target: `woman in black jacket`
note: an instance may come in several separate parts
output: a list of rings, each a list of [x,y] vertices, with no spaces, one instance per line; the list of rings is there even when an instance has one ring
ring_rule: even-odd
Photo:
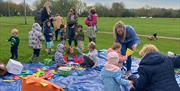
[[[180,56],[172,57],[171,58],[166,56],[162,55],[154,45],[150,44],[149,45],[145,45],[141,51],[140,50],[140,55],[143,57],[139,65],[138,71],[139,77],[139,78],[134,81],[134,87],[136,90],[137,91],[180,91],[180,87],[178,85],[176,81],[175,75],[174,68],[179,68],[180,66]]]

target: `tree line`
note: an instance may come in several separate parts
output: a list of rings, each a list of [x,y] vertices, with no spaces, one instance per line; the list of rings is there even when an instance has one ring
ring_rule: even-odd
[[[72,7],[76,9],[79,16],[87,16],[89,8],[93,7],[96,9],[98,16],[103,17],[161,17],[176,18],[180,18],[180,9],[171,9],[159,8],[147,6],[147,5],[141,8],[135,9],[130,9],[126,8],[123,2],[119,3],[120,2],[115,2],[109,7],[100,3],[96,3],[95,5],[91,6],[87,6],[87,4],[83,2],[81,1],[83,0],[51,0],[52,4],[51,11],[52,9],[52,15],[54,15],[58,13],[62,16],[67,16],[67,12],[68,12],[71,7],[72,9]],[[0,0],[0,16],[15,16],[19,15],[19,16],[23,15],[24,11],[24,7],[23,3],[17,4],[10,2]],[[27,15],[31,16],[32,15],[33,15],[42,8],[45,2],[50,0],[36,0],[33,5],[34,9],[31,9],[29,5],[26,4]]]

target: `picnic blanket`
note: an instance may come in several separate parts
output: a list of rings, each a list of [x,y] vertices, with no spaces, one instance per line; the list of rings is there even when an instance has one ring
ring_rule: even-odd
[[[99,57],[98,66],[97,68],[84,70],[85,71],[73,71],[71,75],[66,77],[61,76],[54,78],[48,81],[55,83],[55,84],[60,86],[64,88],[65,90],[66,91],[103,91],[104,87],[104,84],[103,86],[102,81],[100,76],[100,72],[103,67],[103,66],[106,62],[107,58],[107,53],[104,49],[104,51],[99,52],[98,57]],[[14,76],[10,74],[6,76],[0,78],[0,91],[21,91],[21,80],[16,81],[12,82],[2,82],[2,80],[8,79],[12,79],[13,77]],[[35,71],[37,68],[41,68],[45,66],[43,63],[36,63],[32,64],[24,64],[24,70],[28,69],[29,70]],[[138,58],[133,58],[132,68],[132,72],[135,73],[137,72],[138,65],[140,61],[140,59]],[[176,75],[176,79],[180,87],[180,75]],[[55,66],[51,66],[52,70]],[[81,76],[77,75],[79,74],[83,74]]]

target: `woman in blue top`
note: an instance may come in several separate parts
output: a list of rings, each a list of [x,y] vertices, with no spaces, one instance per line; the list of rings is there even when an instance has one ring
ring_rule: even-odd
[[[129,25],[125,25],[122,21],[118,21],[115,25],[114,30],[115,38],[115,42],[120,43],[122,46],[121,53],[122,55],[126,55],[126,51],[128,47],[130,49],[132,50],[136,50],[136,49],[138,45],[139,43],[140,45],[140,39],[137,35],[133,27]],[[129,56],[126,62],[126,66],[128,73],[131,72],[131,65],[132,63],[131,56]]]

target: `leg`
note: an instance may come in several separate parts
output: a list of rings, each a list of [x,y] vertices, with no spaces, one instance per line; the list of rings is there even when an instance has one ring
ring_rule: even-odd
[[[75,46],[76,48],[78,44],[76,39],[74,39]]]
[[[71,46],[73,38],[72,33],[73,32],[72,28],[68,28],[68,42],[69,46]]]
[[[13,59],[14,57],[13,48],[12,46],[10,51],[11,53],[11,57],[9,58]]]
[[[92,38],[92,40],[95,44],[96,42],[96,38]]]
[[[14,50],[15,59],[18,59],[18,47],[15,47]]]
[[[57,40],[59,32],[59,30],[58,28],[55,32],[55,40]]]
[[[93,41],[91,40],[93,39],[89,37],[89,42]]]
[[[122,45],[121,52],[121,53],[124,57],[126,54],[127,47],[126,44],[120,44]],[[122,65],[126,66],[126,70],[127,68],[127,67],[125,63]],[[127,64],[127,61],[126,62]]]

